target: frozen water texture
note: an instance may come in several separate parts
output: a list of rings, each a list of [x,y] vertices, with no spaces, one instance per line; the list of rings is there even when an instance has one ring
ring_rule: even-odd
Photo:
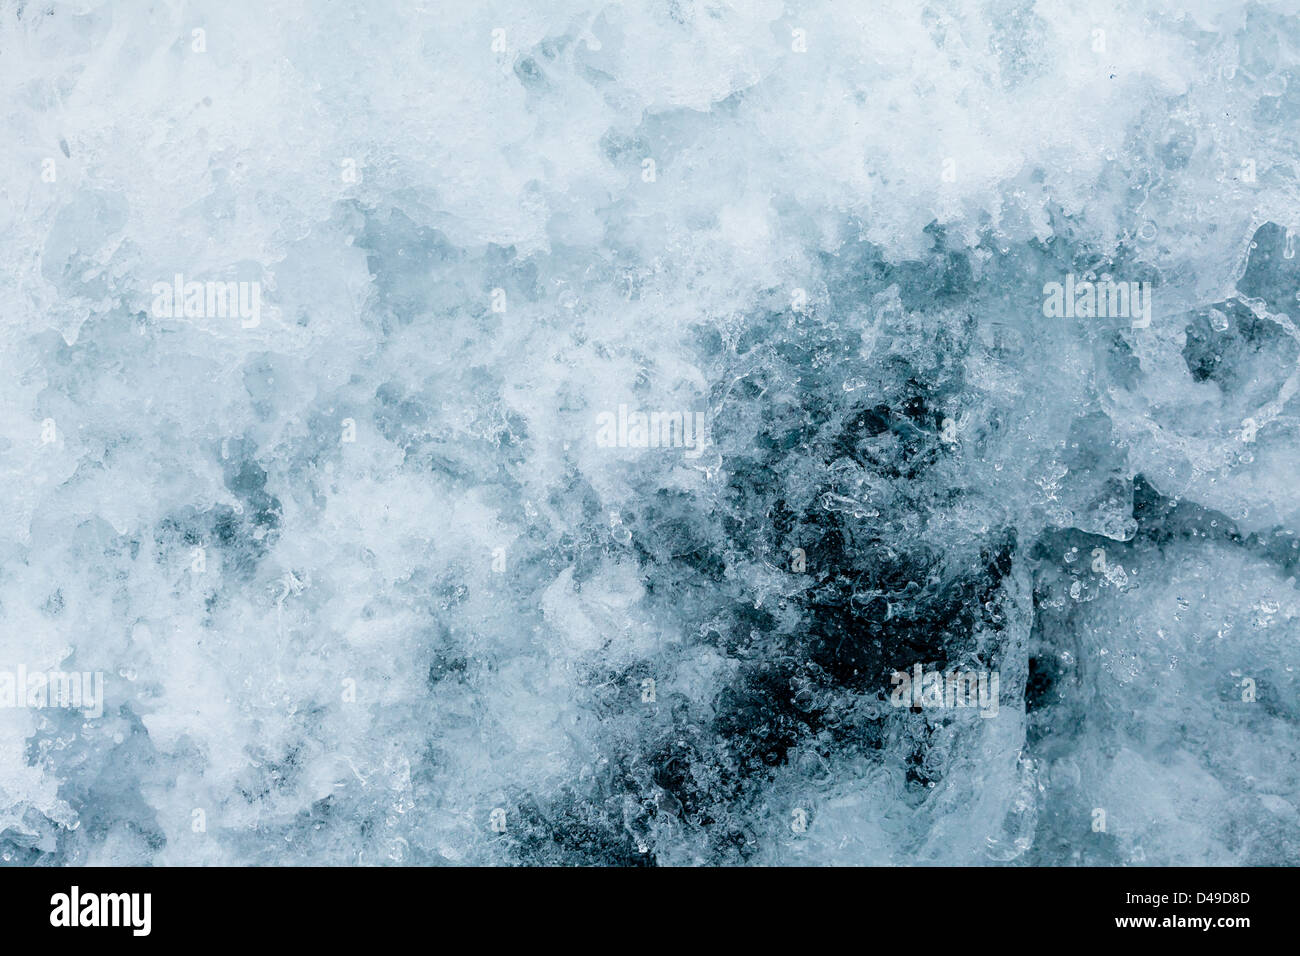
[[[107,697],[101,718],[66,708],[0,707],[0,855],[6,863],[651,864],[1300,864],[1298,380],[1300,23],[1294,4],[1118,2],[647,0],[619,3],[127,3],[11,1],[0,7],[0,304],[5,338],[0,353],[0,669],[103,671]],[[1152,283],[1154,320],[1044,317],[1043,285],[1066,277]],[[998,711],[892,705],[891,672],[915,666],[997,673]],[[710,440],[694,450],[598,442],[597,416],[620,408],[706,414]],[[160,313],[153,287],[184,280],[260,283],[261,319]]]

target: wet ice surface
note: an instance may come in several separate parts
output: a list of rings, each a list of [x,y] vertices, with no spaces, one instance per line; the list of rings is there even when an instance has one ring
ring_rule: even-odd
[[[3,430],[0,434],[0,670],[103,672],[103,716],[62,707],[0,707],[0,850],[6,863],[653,864],[1300,864],[1298,407],[1297,120],[1300,115],[1300,20],[1250,4],[1193,3],[1175,17],[1154,4],[913,3],[639,2],[622,4],[330,5],[150,7],[92,2],[8,4],[0,19]],[[1044,316],[1044,286],[1068,280],[1152,284],[1152,319]],[[996,711],[895,697],[895,677],[914,669],[997,675]],[[156,286],[183,280],[259,283],[257,317],[160,308]],[[707,421],[704,447],[640,447],[620,407]]]

